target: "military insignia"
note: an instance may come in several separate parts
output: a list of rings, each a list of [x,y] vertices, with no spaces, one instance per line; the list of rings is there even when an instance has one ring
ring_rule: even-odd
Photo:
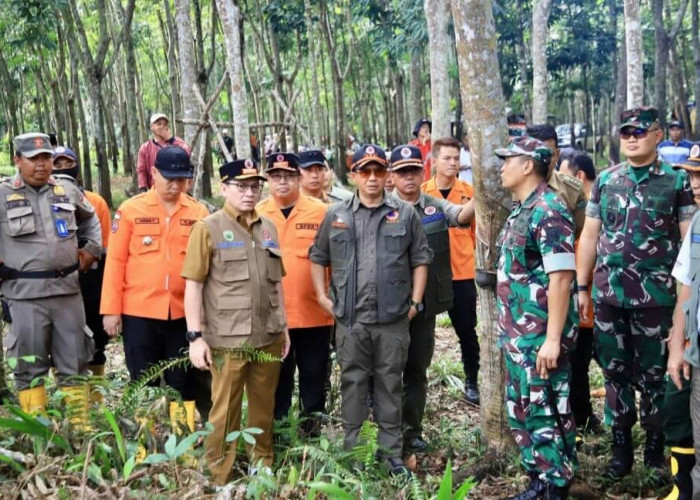
[[[561,177],[562,181],[572,187],[578,190],[582,187],[582,181],[566,174],[562,174]]]
[[[153,242],[153,240],[151,236],[145,236],[143,239],[143,244],[147,246],[150,246]]]
[[[22,181],[19,179],[15,179],[13,184],[14,185],[12,186],[16,188],[21,187]]]
[[[698,144],[694,144],[690,150],[689,158],[696,158],[700,157],[700,145]]]
[[[223,230],[223,236],[225,240],[230,242],[233,241],[234,241],[234,235],[233,231],[229,230],[225,230],[224,232]]]
[[[247,168],[254,168],[254,164],[253,164],[252,160],[248,159],[246,159],[244,163],[244,166]]]
[[[119,225],[117,219],[115,219],[112,223],[111,227],[111,231],[112,233],[116,233],[118,230]]]
[[[399,214],[397,210],[392,210],[394,211],[390,212],[386,215],[386,219],[387,223],[395,223],[399,221]]]
[[[375,150],[373,146],[368,146],[365,151],[365,154],[368,155],[376,155]]]
[[[341,220],[336,221],[332,222],[332,227],[340,229],[349,229],[349,228],[348,224],[347,224]]]
[[[54,185],[53,187],[53,191],[55,195],[60,196],[65,196],[65,190],[63,186],[61,185]]]
[[[437,210],[436,207],[432,206],[427,206],[424,211],[425,214],[427,215],[431,215],[435,214]]]
[[[5,198],[6,202],[11,202],[16,201],[25,200],[26,198],[25,194],[21,193],[13,193],[15,194],[11,194],[5,195]]]
[[[278,154],[276,158],[276,161],[279,162],[283,162],[285,158],[284,159],[284,155],[280,154]]]
[[[43,148],[44,146],[44,142],[42,138],[40,137],[36,137],[34,140],[34,146],[37,148]]]
[[[402,148],[400,153],[403,158],[410,158],[411,156],[411,150],[407,147],[403,147],[405,148]]]
[[[272,239],[272,237],[270,231],[266,229],[263,229],[262,234],[264,240],[267,241],[271,241]]]

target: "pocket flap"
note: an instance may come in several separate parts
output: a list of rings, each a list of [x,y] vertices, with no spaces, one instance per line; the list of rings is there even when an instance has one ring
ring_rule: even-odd
[[[266,249],[270,252],[271,256],[275,258],[282,258],[282,252],[279,248],[275,248],[267,247]]]
[[[269,297],[271,307],[275,308],[279,306],[279,296],[276,294],[270,294]]]
[[[309,253],[310,247],[307,248],[299,248],[295,249],[295,255],[298,257],[309,259]]]
[[[225,309],[229,310],[250,309],[252,306],[252,300],[250,296],[246,295],[238,295],[234,296],[225,296],[219,297],[218,303],[219,309]]]
[[[398,237],[406,235],[406,229],[404,225],[400,224],[385,224],[382,229],[382,233],[386,236],[393,237]]]
[[[220,249],[220,253],[222,260],[227,262],[232,261],[239,261],[247,259],[247,253],[245,248],[237,248],[233,247],[231,248]]]
[[[53,203],[52,206],[62,210],[74,212],[76,210],[74,205],[67,203]]]
[[[133,228],[133,233],[140,236],[153,235],[160,235],[160,224],[147,224],[139,223],[141,224],[134,223]]]
[[[29,206],[23,206],[21,207],[12,208],[7,210],[7,215],[8,219],[13,219],[24,216],[29,215],[33,213],[33,207]]]

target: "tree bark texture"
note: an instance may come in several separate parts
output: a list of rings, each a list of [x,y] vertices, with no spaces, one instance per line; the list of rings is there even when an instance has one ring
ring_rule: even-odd
[[[423,79],[420,55],[420,49],[418,48],[411,51],[410,74],[409,83],[410,87],[409,116],[410,127],[420,119],[422,118],[422,109],[421,104],[423,89]],[[406,131],[407,137],[410,137],[410,129]]]
[[[435,139],[450,136],[450,131],[450,93],[448,69],[448,59],[450,40],[448,29],[450,18],[450,0],[424,0],[424,9],[427,22],[429,39],[431,107],[432,135]]]
[[[508,136],[505,107],[498,61],[497,38],[493,16],[491,0],[452,0],[452,13],[454,21],[464,116],[468,127],[474,173],[477,222],[477,244],[476,249],[477,269],[495,273],[498,256],[496,241],[510,210],[511,196],[501,188],[500,167],[503,162],[494,155],[494,150],[508,143]],[[482,433],[491,448],[498,449],[509,446],[512,442],[504,411],[504,399],[505,383],[503,354],[498,345],[497,311],[495,289],[480,289],[478,295],[481,360],[481,403]]]
[[[180,93],[184,118],[193,119],[199,118],[199,105],[192,88],[197,82],[197,68],[195,56],[190,14],[190,0],[175,0],[176,12],[175,22],[177,27],[178,37],[177,36],[179,55],[180,79]],[[184,124],[184,141],[192,147],[192,158],[197,158],[195,146],[192,142],[197,126]],[[171,122],[175,121],[177,117],[171,117]]]
[[[692,129],[693,138],[696,140],[700,139],[700,110],[698,110],[698,103],[700,103],[700,37],[699,33],[700,25],[700,16],[698,0],[692,0],[692,26],[691,33],[692,37],[693,59],[694,69],[695,73],[694,78],[694,88],[696,108]]]
[[[642,31],[640,13],[640,0],[624,0],[625,33],[626,39],[627,85],[627,109],[644,105],[644,82],[643,67],[644,57],[642,41]]]
[[[533,124],[543,124],[547,123],[547,82],[548,78],[547,65],[546,45],[548,29],[548,23],[552,4],[552,0],[535,0],[532,11],[532,55],[533,73],[532,118]]]

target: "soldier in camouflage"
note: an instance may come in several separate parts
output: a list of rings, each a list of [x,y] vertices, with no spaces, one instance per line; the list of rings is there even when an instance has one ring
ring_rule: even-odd
[[[664,395],[664,375],[667,355],[665,339],[671,323],[676,291],[671,272],[678,250],[680,236],[685,234],[695,209],[687,173],[675,170],[658,159],[656,149],[663,136],[656,109],[644,107],[623,111],[620,129],[621,147],[628,160],[602,172],[593,186],[579,245],[578,278],[578,294],[582,320],[586,320],[592,313],[591,299],[588,295],[590,276],[595,264],[592,299],[595,306],[594,329],[596,355],[604,373],[606,390],[605,421],[613,426],[612,460],[604,475],[616,480],[629,473],[634,462],[630,428],[636,423],[635,390],[640,391],[640,421],[647,434],[643,461],[648,468],[661,469],[665,467],[661,408]]]
[[[499,238],[501,254],[499,259],[497,293],[499,313],[499,339],[506,359],[506,406],[509,425],[521,452],[522,464],[532,479],[524,493],[511,498],[521,500],[538,498],[565,499],[577,465],[575,454],[575,425],[569,403],[570,366],[568,353],[575,343],[578,324],[572,284],[575,273],[574,221],[564,202],[547,184],[547,175],[552,153],[539,139],[518,136],[507,148],[496,150],[496,154],[506,160],[500,171],[503,186],[514,194],[515,205]]]

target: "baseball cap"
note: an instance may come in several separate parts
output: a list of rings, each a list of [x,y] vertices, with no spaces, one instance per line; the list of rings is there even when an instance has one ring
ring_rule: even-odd
[[[152,125],[157,121],[161,119],[165,119],[169,122],[168,118],[165,114],[161,113],[155,113],[151,115],[149,123]]]
[[[193,178],[193,170],[189,156],[185,150],[176,146],[169,146],[159,150],[156,156],[155,162],[155,166],[163,177],[167,179],[188,178]]]
[[[295,172],[299,172],[299,157],[293,153],[272,153],[266,157],[267,166],[266,173],[275,170],[285,170]]]
[[[385,167],[387,166],[387,161],[385,151],[379,146],[371,144],[361,146],[353,154],[351,170],[355,171],[371,163],[376,163]]]
[[[678,120],[671,120],[669,124],[669,128],[671,128],[675,127],[680,129],[684,129],[684,126],[682,121]]]
[[[224,164],[219,168],[219,172],[222,182],[225,183],[232,180],[239,180],[256,179],[264,181],[267,179],[259,172],[259,165],[252,159],[240,159]]]
[[[700,172],[700,143],[694,143],[690,150],[689,157],[683,162],[679,164],[675,164],[673,168],[679,169],[683,169],[687,171],[694,172]]]
[[[32,158],[40,154],[45,153],[54,154],[50,144],[48,135],[41,133],[25,133],[14,138],[14,148],[17,153],[20,153],[23,157]]]
[[[540,140],[529,136],[521,136],[514,138],[506,148],[500,148],[495,150],[495,155],[504,160],[509,157],[520,156],[528,156],[548,165],[551,160],[552,154],[551,150]]]
[[[423,124],[428,124],[432,132],[432,122],[427,118],[420,118],[416,123],[413,129],[412,133],[416,138],[418,135],[418,133],[420,129]]]
[[[299,166],[302,168],[307,168],[313,165],[318,165],[325,166],[326,162],[326,158],[321,150],[312,149],[306,151],[300,152],[299,157]]]
[[[634,108],[623,111],[620,116],[620,125],[618,130],[621,130],[626,127],[633,127],[643,129],[648,129],[655,123],[659,124],[658,117],[658,112],[655,108],[649,107],[637,107],[639,108]]]
[[[67,147],[61,146],[57,146],[53,152],[53,159],[55,160],[59,158],[64,157],[74,161],[78,164],[78,159],[74,151]]]
[[[410,145],[400,145],[393,150],[391,154],[389,163],[392,171],[396,171],[405,168],[418,168],[423,169],[423,165],[421,151],[417,147]]]

